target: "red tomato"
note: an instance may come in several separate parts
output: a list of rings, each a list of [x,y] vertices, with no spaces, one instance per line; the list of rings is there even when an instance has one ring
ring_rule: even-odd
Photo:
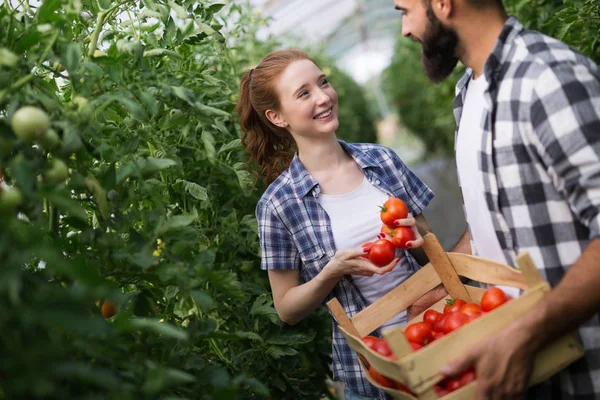
[[[394,388],[394,384],[393,380],[386,377],[382,375],[371,366],[369,368],[369,373],[372,378],[380,385],[385,387]]]
[[[446,386],[446,390],[447,388],[448,392],[452,392],[458,389],[462,386],[460,382],[460,379],[456,378],[457,379],[450,379],[447,385]]]
[[[509,300],[505,293],[499,288],[495,287],[491,287],[485,291],[482,297],[481,302],[481,310],[487,312],[488,312],[496,308],[505,303]]]
[[[372,336],[366,336],[362,338],[362,340],[370,349],[374,349],[375,344],[377,344],[380,340],[379,338]]]
[[[443,331],[446,335],[447,334],[455,330],[469,322],[469,317],[464,314],[460,312],[449,313],[444,322]]]
[[[462,306],[466,304],[466,301],[459,299],[453,300],[455,299],[448,299],[444,308],[444,314],[450,313],[453,312],[458,312]]]
[[[413,351],[413,352],[417,351],[423,347],[422,345],[417,343],[411,342],[409,342],[410,345]]]
[[[426,345],[428,343],[432,340],[432,331],[431,327],[428,323],[424,322],[419,322],[408,325],[405,330],[405,336],[408,341],[411,342],[422,345]]]
[[[442,314],[438,320],[439,321],[436,321],[432,327],[434,332],[443,332],[443,328],[446,320],[449,314]]]
[[[383,225],[380,232],[385,234],[388,235],[392,236],[392,230],[394,229],[386,225]]]
[[[440,332],[434,331],[433,333],[432,331],[433,341],[434,341],[446,335],[442,332]]]
[[[385,357],[389,357],[393,354],[387,343],[383,338],[376,343],[374,345],[373,350],[379,354]]]
[[[391,263],[394,259],[396,250],[393,244],[389,240],[385,239],[381,239],[374,242],[371,246],[369,250],[369,260],[375,265],[381,267],[385,266]]]
[[[446,390],[443,386],[437,385],[435,385],[434,388],[435,391],[438,396],[438,397],[442,397],[448,394],[449,393],[447,389]]]
[[[436,310],[430,309],[425,312],[425,313],[423,317],[423,321],[428,323],[433,327],[436,322],[441,318],[442,314]]]
[[[411,228],[403,226],[395,228],[392,232],[392,237],[391,241],[394,246],[401,249],[407,249],[407,242],[415,240],[415,236]]]
[[[468,316],[479,316],[481,313],[481,308],[478,304],[474,303],[467,303],[461,307],[459,311]]]
[[[405,203],[401,199],[390,197],[384,204],[381,208],[381,219],[384,224],[390,226],[394,226],[395,220],[407,218],[408,214],[408,209]]]
[[[462,373],[459,379],[461,386],[465,386],[470,383],[476,380],[476,373],[474,369],[470,367],[470,369]]]
[[[393,380],[393,383],[396,389],[409,393],[414,395],[407,386],[400,382]]]

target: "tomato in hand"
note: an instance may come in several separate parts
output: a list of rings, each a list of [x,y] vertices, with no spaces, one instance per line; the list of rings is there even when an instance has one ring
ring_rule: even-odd
[[[381,267],[385,266],[391,263],[394,259],[396,250],[393,244],[389,240],[385,239],[381,239],[372,243],[369,250],[369,260],[375,265]]]
[[[383,225],[380,231],[382,233],[386,235],[392,236],[392,234],[393,228],[390,227],[386,225]]]
[[[481,306],[475,303],[467,303],[461,307],[459,311],[468,316],[480,316],[481,314]]]
[[[502,289],[495,287],[491,287],[485,291],[482,297],[481,302],[481,311],[488,312],[494,309],[507,302],[509,299]]]
[[[432,340],[432,331],[431,327],[428,323],[424,322],[419,322],[408,325],[405,330],[405,336],[408,341],[422,345],[426,345],[428,343]]]
[[[384,204],[381,208],[381,219],[384,224],[390,226],[394,226],[395,220],[407,218],[408,214],[408,209],[405,203],[401,199],[390,197]]]
[[[379,338],[372,336],[366,336],[362,338],[363,344],[364,342],[366,346],[371,349],[374,349],[375,344],[377,344],[380,340]]]
[[[443,329],[442,331],[447,334],[455,330],[469,322],[469,317],[464,314],[460,312],[449,313],[447,318],[445,319]]]
[[[431,309],[430,309],[425,312],[425,313],[423,317],[423,321],[428,323],[433,327],[438,320],[442,317],[441,313],[435,310]]]
[[[391,241],[394,246],[401,249],[407,249],[407,242],[416,240],[414,233],[410,227],[403,226],[395,228],[392,232],[392,237]]]
[[[448,299],[444,308],[444,314],[452,313],[453,312],[458,312],[462,306],[466,304],[466,301],[465,301],[461,299]]]

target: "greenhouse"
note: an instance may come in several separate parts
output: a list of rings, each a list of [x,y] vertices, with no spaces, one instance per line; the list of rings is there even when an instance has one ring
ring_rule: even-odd
[[[600,249],[600,3],[596,0],[233,0],[3,0],[0,9],[0,399],[376,400],[395,399],[600,399],[600,331],[597,259]]]

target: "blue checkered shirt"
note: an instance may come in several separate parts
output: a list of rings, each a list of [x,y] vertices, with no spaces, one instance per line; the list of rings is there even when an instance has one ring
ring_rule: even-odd
[[[262,255],[261,269],[271,270],[299,269],[303,282],[308,282],[316,276],[336,253],[336,249],[328,215],[318,202],[320,190],[319,183],[309,174],[296,154],[290,165],[268,188],[259,201],[256,210]],[[418,215],[434,196],[433,192],[407,168],[394,151],[378,144],[350,144],[339,141],[345,151],[352,156],[363,172],[367,180],[387,194],[402,199],[413,215]],[[356,354],[349,346],[334,321],[333,328],[332,354],[334,380],[342,380],[352,392],[385,400],[386,394],[368,383],[359,364]],[[348,316],[353,317],[368,304],[348,274],[336,286],[324,302],[337,297]],[[405,252],[398,267],[414,272],[420,267],[409,253]],[[381,336],[381,332],[375,331],[375,335]],[[379,218],[375,212],[374,218]]]
[[[485,93],[485,113],[481,117],[482,138],[479,165],[483,180],[486,201],[499,242],[508,264],[515,266],[516,255],[521,251],[528,251],[544,278],[554,287],[578,258],[591,240],[600,236],[600,71],[592,61],[561,42],[537,32],[524,29],[515,17],[509,17],[490,56],[484,66],[484,75],[489,85]],[[577,330],[585,349],[585,357],[529,392],[528,398],[549,399],[600,399],[600,314],[596,314]],[[454,112],[458,128],[468,84],[472,77],[472,70],[468,69],[457,85]]]

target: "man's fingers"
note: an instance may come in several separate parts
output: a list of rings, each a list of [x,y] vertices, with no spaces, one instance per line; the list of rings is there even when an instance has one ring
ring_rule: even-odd
[[[440,369],[440,373],[446,376],[456,376],[470,367],[474,365],[477,357],[477,352],[472,350],[466,352],[460,357],[454,361],[444,366]]]

